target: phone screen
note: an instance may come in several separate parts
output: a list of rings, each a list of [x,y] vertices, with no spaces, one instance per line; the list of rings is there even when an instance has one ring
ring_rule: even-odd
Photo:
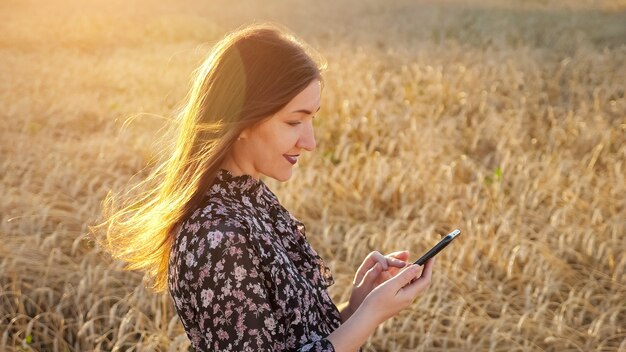
[[[433,257],[449,244],[451,243],[453,239],[457,237],[461,232],[459,229],[455,229],[450,233],[443,238],[443,239],[416,261],[413,263],[418,265],[422,265],[429,259]]]

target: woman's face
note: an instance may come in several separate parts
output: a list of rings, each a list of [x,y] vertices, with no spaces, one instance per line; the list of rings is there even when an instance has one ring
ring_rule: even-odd
[[[312,119],[320,107],[321,95],[321,86],[319,80],[314,80],[301,92],[296,96],[282,109],[270,118],[251,128],[244,130],[240,135],[240,139],[236,141],[231,154],[222,166],[236,175],[247,174],[257,179],[262,174],[280,181],[286,181],[291,177],[293,168],[303,150],[311,151],[315,149],[316,143],[314,135]]]

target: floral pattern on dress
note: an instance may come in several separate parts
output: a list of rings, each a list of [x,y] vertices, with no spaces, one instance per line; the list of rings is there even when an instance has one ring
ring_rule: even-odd
[[[178,228],[169,258],[168,286],[175,308],[194,349],[200,351],[334,351],[334,347],[326,337],[341,325],[340,313],[328,294],[328,287],[334,284],[331,271],[306,239],[305,226],[280,204],[276,196],[263,182],[248,175],[233,176],[228,170],[220,169],[211,188],[206,193],[206,201]]]

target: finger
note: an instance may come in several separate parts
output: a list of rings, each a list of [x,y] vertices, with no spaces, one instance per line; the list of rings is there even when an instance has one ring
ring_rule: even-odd
[[[376,251],[369,253],[361,265],[358,269],[355,277],[354,284],[359,284],[363,279],[366,274],[376,263],[381,262],[381,267],[385,270],[387,270],[387,262],[383,255]]]
[[[406,266],[407,264],[408,263],[403,260],[402,260],[390,257],[386,257],[387,262],[388,266],[397,267],[401,268]]]
[[[387,261],[388,265],[400,268],[402,268],[407,265],[406,261],[409,257],[409,251],[405,250],[401,251],[399,251],[390,253],[386,255]]]
[[[359,286],[363,286],[372,285],[375,281],[379,274],[381,273],[382,269],[381,264],[377,263],[369,270],[368,270],[361,283],[359,283]]]
[[[403,287],[398,291],[397,295],[401,298],[408,299],[412,300],[421,292],[427,289],[431,282],[430,278],[422,277],[417,279]]]
[[[398,251],[390,253],[385,256],[390,257],[391,257],[399,259],[405,261],[408,259],[409,255],[409,251],[407,250],[401,250],[403,251]]]
[[[404,250],[402,251],[398,251],[390,253],[385,256],[388,258],[392,258],[389,260],[389,264],[394,267],[398,267],[400,268],[404,267],[409,264],[407,260],[409,256],[409,252],[408,250]]]
[[[419,293],[423,291],[431,284],[432,278],[432,267],[434,263],[434,258],[430,258],[425,264],[422,268],[423,268],[421,275],[405,286],[399,290],[398,295],[402,295],[406,298],[412,299]]]
[[[387,259],[384,255],[377,251],[373,252],[372,253],[372,259],[370,260],[373,260],[381,265],[383,270],[387,270],[388,268],[388,263]]]
[[[414,278],[420,275],[422,268],[417,265],[413,264],[408,266],[403,269],[393,278],[387,281],[391,285],[395,288],[396,292],[397,292],[403,287],[410,283]]]
[[[430,259],[424,264],[423,270],[420,277],[424,277],[428,279],[428,281],[430,281],[432,276],[432,269],[434,265],[435,261],[435,259],[434,257]]]
[[[377,262],[381,264],[383,270],[387,270],[387,263],[386,259],[384,255],[377,251],[374,251],[369,254],[368,255],[361,266],[363,267],[363,266],[369,269],[370,268],[374,266]]]

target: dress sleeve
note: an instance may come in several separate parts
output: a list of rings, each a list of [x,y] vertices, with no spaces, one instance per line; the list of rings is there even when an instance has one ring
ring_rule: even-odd
[[[201,350],[226,351],[283,351],[290,350],[303,351],[334,352],[334,348],[329,340],[324,338],[299,346],[294,346],[295,337],[287,336],[288,327],[274,314],[278,306],[268,289],[271,285],[269,272],[265,272],[256,246],[246,226],[225,221],[213,222],[208,228],[202,227],[196,234],[199,238],[196,246],[189,248],[186,272],[181,274],[194,279],[189,286],[192,305],[197,308],[195,315],[199,327],[198,340],[191,342]]]

